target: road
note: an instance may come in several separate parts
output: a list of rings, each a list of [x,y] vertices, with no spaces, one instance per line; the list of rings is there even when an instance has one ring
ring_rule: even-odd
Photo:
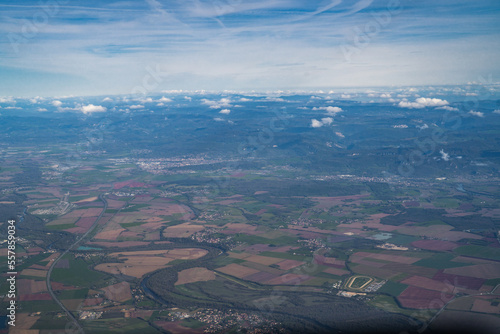
[[[108,204],[102,193],[98,198],[104,203],[104,207],[99,217],[95,221],[91,227],[66,250],[56,259],[54,260],[49,269],[47,274],[46,281],[47,288],[52,298],[65,312],[70,320],[73,322],[74,326],[73,328],[66,328],[68,332],[73,333],[84,333],[83,327],[79,323],[77,319],[62,303],[57,297],[53,291],[50,280],[51,278],[51,274],[56,265],[65,255],[82,241],[92,232],[107,209]]]

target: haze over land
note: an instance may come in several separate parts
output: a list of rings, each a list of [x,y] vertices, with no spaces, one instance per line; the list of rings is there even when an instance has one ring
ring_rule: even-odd
[[[344,331],[350,333],[395,332],[429,329],[434,331],[468,329],[469,317],[479,318],[485,333],[498,327],[498,311],[500,203],[498,133],[500,118],[497,84],[474,84],[463,86],[296,93],[249,93],[165,92],[148,96],[112,95],[99,97],[6,99],[1,102],[0,168],[0,214],[4,223],[9,217],[18,220],[18,314],[33,320],[22,325],[26,329],[62,329],[70,322],[90,333],[101,330],[130,331],[206,331],[215,333],[230,329],[269,333],[283,331],[292,333]],[[52,291],[46,290],[45,279],[51,283]]]

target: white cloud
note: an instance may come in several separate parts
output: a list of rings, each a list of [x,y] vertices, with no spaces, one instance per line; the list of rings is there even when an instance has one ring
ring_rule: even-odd
[[[223,109],[218,113],[225,114],[229,114],[231,111],[228,109]]]
[[[335,132],[336,135],[341,138],[345,138],[345,134],[344,136],[341,132]]]
[[[140,109],[144,108],[144,105],[132,105],[128,107],[131,109]]]
[[[156,102],[166,102],[164,103],[168,102],[172,102],[172,99],[164,97],[163,95],[162,98],[161,98]]]
[[[184,99],[190,101],[193,99],[189,96],[184,96]]]
[[[206,99],[202,99],[202,104],[208,105],[210,109],[221,109],[225,107],[231,107],[231,100],[227,98],[222,98],[218,101],[214,101]]]
[[[459,109],[454,107],[448,106],[444,106],[436,108],[439,109],[450,111],[458,111]]]
[[[220,122],[224,122],[225,120],[221,118],[217,118],[219,117],[215,118],[214,119],[214,120]]]
[[[352,96],[349,94],[341,94],[340,98],[341,97],[343,99],[350,99]]]
[[[35,97],[28,100],[33,104],[34,104],[38,103],[41,99],[42,100],[44,99],[38,96]]]
[[[253,100],[246,98],[245,98],[243,97],[238,100],[241,102],[249,102]]]
[[[344,111],[339,107],[335,107],[330,106],[326,107],[314,107],[313,110],[323,110],[327,111],[327,115],[332,116],[336,115],[338,113]]]
[[[439,153],[441,154],[441,158],[445,161],[449,161],[450,159],[450,157],[448,153],[444,152],[444,151],[442,148]]]
[[[419,130],[424,130],[430,127],[426,124],[425,124],[421,126],[417,126],[417,128],[421,129]]]
[[[391,94],[385,93],[384,93],[380,95],[380,98],[391,98],[392,97]]]
[[[498,114],[500,114],[500,109],[496,109],[498,110],[494,110],[493,113]]]
[[[325,118],[322,118],[321,121],[324,125],[329,125],[333,123],[333,118],[329,117]]]
[[[321,126],[327,125],[331,125],[333,122],[333,118],[329,117],[325,117],[327,118],[322,118],[321,121],[320,121],[316,119],[312,119],[311,122],[311,127],[316,128],[323,127]]]
[[[226,106],[230,106],[231,100],[227,98],[221,98],[220,101],[221,105]]]
[[[38,113],[39,112],[44,112],[48,110],[45,108],[37,108]]]
[[[96,112],[104,112],[108,109],[106,107],[93,105],[94,104],[88,104],[90,105],[83,106],[79,109],[85,114],[90,114]]]
[[[339,107],[335,107],[329,106],[324,110],[326,110],[328,115],[336,115],[334,114],[344,111]]]
[[[311,127],[316,128],[322,127],[323,125],[323,123],[322,122],[315,119],[312,119],[311,122]]]
[[[62,102],[58,100],[55,100],[51,102],[52,105],[58,108],[62,106]]]
[[[482,118],[484,117],[484,113],[483,112],[475,111],[472,110],[470,111],[469,112],[470,115]]]
[[[266,97],[267,102],[268,101],[275,102],[284,102],[286,101],[282,98],[278,97],[268,97],[270,96]]]
[[[445,100],[434,98],[428,98],[420,97],[415,100],[415,102],[402,101],[397,105],[400,107],[404,108],[419,109],[427,107],[440,107],[445,106],[449,104],[449,102]]]
[[[113,100],[109,97],[107,97],[103,99],[102,102],[113,102]]]
[[[140,102],[143,103],[152,103],[153,101],[154,100],[150,97],[145,98],[135,99],[135,100]]]
[[[9,103],[14,102],[14,99],[11,97],[0,97],[0,103]]]

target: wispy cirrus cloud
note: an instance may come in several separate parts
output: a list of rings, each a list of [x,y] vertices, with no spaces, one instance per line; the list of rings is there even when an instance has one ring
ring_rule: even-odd
[[[36,96],[129,93],[133,87],[141,84],[148,73],[145,67],[158,64],[166,74],[156,90],[177,89],[260,89],[347,86],[414,85],[456,83],[476,80],[479,73],[490,73],[500,77],[500,66],[497,61],[500,45],[491,42],[499,39],[498,22],[500,2],[464,0],[452,3],[424,0],[407,5],[403,0],[401,10],[390,18],[390,26],[384,27],[348,65],[338,47],[353,40],[377,14],[383,14],[389,2],[367,0],[347,1],[265,0],[247,1],[210,1],[200,0],[92,2],[77,0],[59,6],[57,12],[42,23],[33,22],[33,16],[44,12],[36,0],[26,0],[19,4],[0,0],[2,15],[0,26],[2,56],[0,88],[3,94]],[[29,37],[22,35],[29,27],[26,22],[35,26]]]

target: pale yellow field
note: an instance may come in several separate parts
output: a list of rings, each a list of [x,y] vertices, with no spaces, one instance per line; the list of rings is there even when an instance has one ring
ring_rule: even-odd
[[[9,333],[37,333],[40,331],[36,330],[29,330],[38,320],[41,316],[32,316],[31,317],[29,313],[20,313],[16,314],[16,326],[9,329]]]
[[[48,272],[44,270],[28,269],[24,269],[21,273],[21,275],[31,276],[40,277],[46,277],[47,273]]]
[[[253,255],[248,257],[247,258],[246,256],[245,261],[248,261],[265,265],[269,265],[278,263],[279,262],[283,261],[283,259],[270,257],[257,255]]]
[[[171,226],[165,229],[163,233],[163,236],[167,238],[186,238],[192,235],[197,232],[201,231],[205,228],[204,227],[200,225],[193,225],[189,223],[182,223],[184,224],[174,225],[176,226]]]
[[[215,274],[214,272],[202,267],[195,267],[178,272],[178,279],[175,285],[178,285],[202,281],[215,280]]]
[[[96,197],[92,197],[85,199],[75,202],[73,203],[83,203],[96,201],[98,199],[97,195]]]
[[[99,240],[116,240],[120,234],[124,231],[126,231],[126,229],[122,228],[118,228],[116,229],[103,231],[97,234],[94,238],[94,239]]]
[[[192,248],[188,248],[184,249],[157,250],[126,252],[121,252],[111,253],[110,256],[124,262],[121,263],[105,263],[97,265],[94,269],[113,274],[122,274],[133,277],[140,278],[148,273],[166,266],[170,262],[178,259],[185,260],[197,259],[207,254],[207,250]]]

